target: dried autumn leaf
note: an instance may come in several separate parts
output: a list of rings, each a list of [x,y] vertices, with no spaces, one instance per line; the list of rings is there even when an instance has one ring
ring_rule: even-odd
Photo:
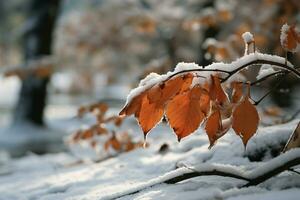
[[[243,83],[239,82],[233,82],[232,85],[233,90],[232,95],[232,103],[238,103],[242,97],[243,95]]]
[[[93,131],[90,129],[85,129],[87,130],[82,131],[81,135],[81,139],[84,139],[82,140],[87,139],[94,137],[93,136]]]
[[[221,9],[223,10],[219,10],[217,14],[218,16],[218,20],[220,20],[222,22],[226,22],[230,21],[233,17],[233,15],[229,10]]]
[[[163,110],[164,108],[162,104],[156,103],[150,103],[147,97],[147,95],[146,94],[142,100],[141,106],[139,112],[136,112],[135,115],[136,119],[137,118],[140,125],[143,131],[144,135],[145,135],[158,123],[159,123],[163,116]]]
[[[77,112],[77,116],[81,118],[82,116],[83,118],[83,115],[87,112],[87,108],[84,106],[80,106]]]
[[[206,124],[205,129],[209,139],[210,143],[210,147],[213,146],[213,145],[217,139],[217,133],[220,128],[221,118],[220,110],[216,110],[218,111],[213,112],[208,118],[206,122]]]
[[[296,29],[295,25],[291,26],[285,24],[282,26],[280,40],[281,38],[281,44],[284,49],[291,52],[296,52],[297,50],[297,46],[299,45],[300,41],[300,35],[296,30]]]
[[[147,95],[150,103],[158,102],[159,104],[163,104],[168,100],[177,94],[177,93],[182,92],[188,89],[192,82],[193,76],[193,75],[189,73],[182,76],[178,76],[160,84],[153,87],[147,92]]]
[[[142,103],[142,101],[146,94],[146,92],[144,92],[134,97],[133,98],[133,99],[126,104],[120,112],[119,115],[128,115],[126,116],[138,113],[140,111]]]
[[[96,111],[101,113],[104,114],[105,114],[108,109],[108,105],[105,103],[96,103],[98,104],[94,104],[90,106],[90,111],[92,112]]]
[[[109,147],[112,147],[114,150],[119,151],[121,150],[121,144],[118,139],[114,136],[113,135],[110,139],[105,142],[104,147],[105,150],[108,151]]]
[[[132,141],[128,141],[125,145],[125,151],[127,152],[131,151],[135,149],[135,145]]]
[[[114,122],[115,126],[119,126],[117,127],[121,126],[122,122],[123,124],[124,117],[116,116],[115,117]]]
[[[80,130],[76,132],[72,135],[71,141],[72,139],[72,142],[76,142],[75,143],[79,141],[81,137],[82,132]]]
[[[220,104],[223,105],[223,104],[228,102],[228,98],[221,85],[219,77],[217,76],[212,75],[211,78],[212,80],[209,91],[210,97],[212,101],[216,101]]]
[[[210,99],[209,92],[206,90],[202,88],[200,88],[201,90],[200,102],[200,106],[201,110],[206,117],[210,111]]]
[[[215,144],[217,140],[227,133],[231,126],[232,122],[232,121],[231,117],[227,118],[222,120],[220,110],[216,110],[215,112],[211,114],[207,120],[205,129],[209,139],[210,143],[209,150]]]
[[[95,128],[93,129],[96,133],[97,135],[101,135],[109,133],[108,132],[108,131],[105,127],[100,124],[101,125],[94,125],[96,126],[92,128]]]
[[[282,109],[281,111],[280,107],[275,106],[272,106],[265,108],[263,111],[264,114],[269,116],[276,117],[280,116],[282,113]]]
[[[233,118],[232,127],[236,133],[238,135],[241,137],[245,146],[250,138],[256,133],[258,126],[259,120],[259,116],[255,106],[249,101],[249,94],[244,97],[244,98],[238,106],[234,109],[233,114]]]
[[[169,124],[173,129],[177,136],[179,141],[184,137],[189,135],[197,129],[205,117],[201,109],[200,103],[201,95],[201,87],[196,86],[184,93],[180,94],[176,96],[168,103],[166,111],[166,115],[168,119]]]

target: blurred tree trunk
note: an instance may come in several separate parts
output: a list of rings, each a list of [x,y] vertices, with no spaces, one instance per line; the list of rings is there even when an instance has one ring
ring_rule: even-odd
[[[206,27],[206,29],[202,31],[201,29],[200,34],[200,36],[202,39],[199,46],[199,55],[197,63],[201,66],[206,66],[212,63],[213,62],[212,58],[207,58],[205,57],[206,49],[203,49],[203,46],[202,46],[204,42],[207,38],[217,38],[217,36],[220,30],[218,26],[216,25],[217,26],[212,26]],[[199,12],[207,8],[214,7],[215,7],[215,1],[213,0],[203,3],[205,4],[201,7],[200,8]]]
[[[42,0],[31,0],[28,13],[29,13],[29,17],[25,26],[23,42],[23,46],[24,56],[25,62],[36,59],[43,56],[50,55],[51,53],[52,34],[54,29],[55,22],[58,15],[58,11],[60,0],[40,1]],[[36,125],[44,125],[43,118],[44,110],[46,103],[46,97],[47,93],[46,89],[49,78],[42,78],[31,75],[25,78],[22,82],[22,86],[19,95],[19,100],[18,100],[14,115],[14,122],[17,123],[26,121],[32,123]]]

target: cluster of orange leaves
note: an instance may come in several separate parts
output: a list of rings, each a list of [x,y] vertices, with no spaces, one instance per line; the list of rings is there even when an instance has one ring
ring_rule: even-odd
[[[191,87],[194,76],[193,73],[185,73],[187,74],[175,76],[165,81],[158,83],[132,98],[124,107],[120,113],[121,116],[126,115],[126,116],[134,114],[138,121],[145,135],[160,122],[164,115],[177,136],[179,141],[184,137],[189,135],[199,128],[200,124],[202,124],[208,136],[210,143],[210,147],[232,127],[236,133],[242,138],[244,145],[246,145],[248,141],[255,133],[257,129],[259,121],[258,113],[255,106],[251,103],[250,92],[250,85],[247,85],[247,90],[244,95],[244,84],[239,82],[234,82],[230,84],[229,88],[232,94],[230,99],[221,84],[220,79],[218,75],[212,75],[210,79],[203,84],[198,84]]]
[[[106,114],[109,108],[107,104],[103,103],[98,103],[85,106],[81,106],[78,110],[78,117],[82,117],[86,114],[90,113],[94,115],[97,119],[97,123],[84,130],[79,130],[72,135],[70,142],[73,143],[77,143],[83,140],[90,140],[90,143],[93,148],[96,148],[97,144],[96,136],[101,136],[106,135],[107,139],[103,146],[104,150],[107,151],[111,148],[118,152],[127,152],[132,150],[143,146],[143,142],[133,142],[130,136],[127,131],[120,132],[120,135],[117,137],[116,131],[112,131],[106,128],[106,124],[113,123],[115,127],[121,127],[124,118],[119,116],[114,115],[106,118]]]

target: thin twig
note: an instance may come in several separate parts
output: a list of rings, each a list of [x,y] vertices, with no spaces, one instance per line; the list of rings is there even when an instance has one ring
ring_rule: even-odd
[[[275,86],[274,86],[264,95],[258,100],[257,101],[253,101],[255,102],[254,105],[257,105],[270,94],[276,89],[277,89],[277,87],[281,84],[284,79],[284,76],[282,79],[277,82]]]
[[[287,170],[295,173],[299,175],[300,175],[300,172],[299,172],[292,168],[291,168]]]
[[[278,71],[274,72],[263,77],[255,81],[251,82],[250,86],[251,85],[252,86],[257,84],[273,76],[280,74],[284,74],[290,72],[288,71]]]

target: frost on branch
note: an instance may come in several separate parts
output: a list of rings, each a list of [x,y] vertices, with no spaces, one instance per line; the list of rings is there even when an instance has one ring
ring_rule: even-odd
[[[245,53],[244,53],[245,55],[249,54],[249,47],[252,43],[254,46],[254,39],[253,35],[249,32],[246,32],[242,34],[242,37],[244,41],[245,45]],[[255,50],[255,47],[254,48]]]
[[[252,34],[250,32],[246,32],[242,34],[242,37],[245,43],[248,44],[252,42],[254,42],[254,38]]]

